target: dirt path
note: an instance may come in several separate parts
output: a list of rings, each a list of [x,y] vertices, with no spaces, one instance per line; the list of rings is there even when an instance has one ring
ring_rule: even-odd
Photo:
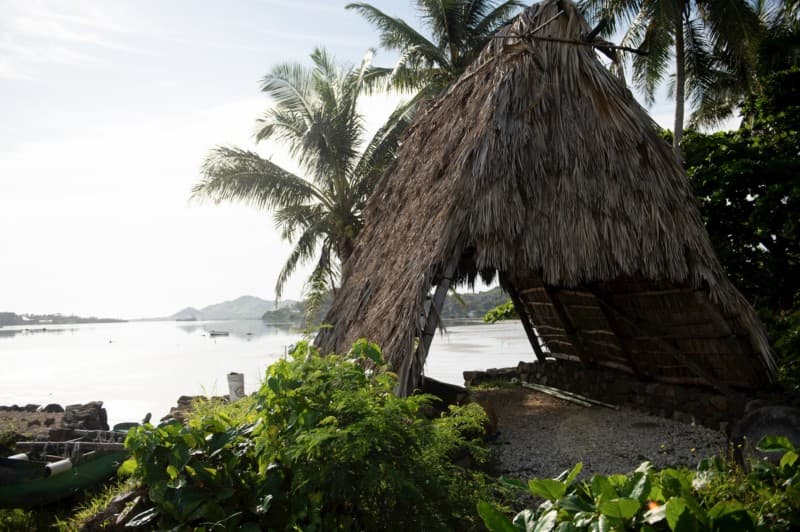
[[[535,477],[552,477],[573,466],[576,461],[583,461],[585,475],[629,472],[647,459],[659,467],[680,465],[694,467],[701,458],[726,452],[725,434],[702,427],[656,417],[623,408],[618,411],[601,407],[587,408],[521,387],[474,392],[481,403],[489,401],[497,416],[499,436],[492,446],[497,458],[497,473],[525,479]]]

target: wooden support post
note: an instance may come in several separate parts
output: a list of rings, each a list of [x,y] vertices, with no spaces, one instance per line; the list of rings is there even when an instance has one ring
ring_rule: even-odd
[[[429,310],[424,330],[421,337],[418,351],[420,355],[419,360],[423,365],[425,361],[433,338],[440,321],[441,311],[449,289],[461,258],[460,253],[453,256],[445,266],[437,285]]]
[[[430,304],[424,327],[420,336],[416,351],[403,359],[398,372],[398,381],[396,392],[398,396],[407,396],[420,387],[422,371],[434,336],[440,321],[442,307],[461,258],[461,253],[453,255],[445,265],[437,281],[437,286]]]
[[[565,331],[573,347],[584,365],[591,367],[595,366],[595,361],[593,357],[586,347],[573,320],[569,314],[568,310],[558,297],[557,290],[544,284],[546,296],[556,312],[557,315],[564,326]]]
[[[715,378],[683,353],[680,350],[674,343],[662,338],[664,335],[662,331],[657,331],[652,325],[646,324],[641,321],[627,315],[623,311],[604,299],[597,297],[602,306],[635,329],[653,337],[653,340],[662,345],[676,360],[682,364],[697,376],[728,397],[732,397],[736,396],[732,389]]]
[[[533,328],[528,311],[527,307],[520,297],[516,289],[504,273],[499,273],[501,287],[504,288],[509,295],[516,310],[520,317],[523,327],[531,345],[538,362],[545,362],[545,356],[539,343],[539,338]]]

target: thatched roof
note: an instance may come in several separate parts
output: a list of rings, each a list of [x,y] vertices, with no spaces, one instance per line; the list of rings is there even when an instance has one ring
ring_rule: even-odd
[[[774,381],[774,366],[762,327],[748,303],[728,281],[712,249],[686,175],[658,128],[627,88],[600,63],[593,47],[579,43],[591,29],[571,2],[548,0],[529,7],[488,45],[471,68],[409,129],[395,164],[383,178],[368,205],[365,226],[344,269],[342,284],[326,321],[334,326],[318,334],[317,343],[323,350],[344,351],[360,336],[380,344],[408,391],[419,383],[425,356],[416,347],[429,312],[429,292],[443,279],[447,263],[458,260],[457,278],[462,281],[499,272],[502,286],[512,294],[525,323],[534,327],[552,356],[619,368],[648,378],[729,387],[758,388]]]

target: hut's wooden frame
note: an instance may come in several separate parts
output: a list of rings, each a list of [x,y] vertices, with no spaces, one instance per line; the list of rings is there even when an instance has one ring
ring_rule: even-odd
[[[322,330],[315,341],[323,351],[345,351],[360,336],[379,343],[400,379],[399,393],[408,393],[420,385],[426,358],[447,290],[453,283],[498,277],[519,312],[535,356],[577,360],[587,366],[613,367],[645,379],[709,386],[727,394],[772,385],[776,371],[764,331],[751,306],[728,281],[712,249],[687,178],[671,147],[625,86],[598,61],[594,49],[582,40],[593,32],[572,2],[547,0],[528,8],[489,43],[472,67],[409,128],[394,164],[380,181],[365,213],[366,223],[343,270],[342,283],[326,320],[333,327]]]

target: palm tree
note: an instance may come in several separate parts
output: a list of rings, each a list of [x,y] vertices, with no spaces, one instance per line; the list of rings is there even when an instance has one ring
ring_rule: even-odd
[[[800,20],[798,8],[800,4],[797,0],[755,0],[753,8],[761,23],[761,30],[754,44],[755,65],[741,65],[737,71],[723,68],[714,70],[712,80],[692,116],[691,122],[693,126],[702,126],[715,125],[732,115],[749,95],[759,95],[762,91],[762,80],[772,73],[800,65]]]
[[[648,104],[653,102],[655,91],[665,77],[674,60],[675,66],[673,92],[675,102],[674,147],[678,153],[684,126],[684,108],[687,97],[699,106],[707,93],[714,88],[715,73],[722,71],[740,71],[753,65],[753,45],[760,28],[758,17],[747,0],[584,0],[579,4],[590,17],[604,17],[609,23],[604,30],[607,35],[613,34],[618,24],[630,24],[622,40],[623,45],[644,50],[647,55],[635,55],[632,60],[634,84],[642,91]]]
[[[397,90],[417,93],[417,100],[425,100],[433,97],[461,75],[496,31],[524,4],[517,0],[507,0],[499,3],[495,0],[414,0],[425,29],[432,35],[430,39],[401,19],[389,15],[367,3],[350,3],[345,9],[355,10],[380,31],[380,44],[385,48],[398,51],[401,57],[393,68],[372,68],[369,82],[374,85],[382,82]]]
[[[193,189],[193,197],[218,202],[237,201],[273,211],[274,221],[283,238],[293,243],[294,247],[278,276],[275,289],[276,297],[281,297],[286,282],[299,265],[317,260],[306,289],[315,298],[335,287],[339,264],[344,262],[352,252],[354,239],[363,224],[362,214],[366,201],[383,171],[394,158],[400,133],[409,119],[404,110],[396,111],[385,125],[365,144],[365,127],[363,118],[356,108],[359,96],[363,92],[371,54],[356,68],[340,68],[324,50],[316,49],[311,55],[313,69],[297,64],[276,65],[262,81],[261,90],[271,97],[273,104],[259,121],[256,141],[276,141],[284,144],[302,171],[302,176],[284,169],[254,152],[234,147],[219,146],[211,150],[202,167],[202,179]]]

